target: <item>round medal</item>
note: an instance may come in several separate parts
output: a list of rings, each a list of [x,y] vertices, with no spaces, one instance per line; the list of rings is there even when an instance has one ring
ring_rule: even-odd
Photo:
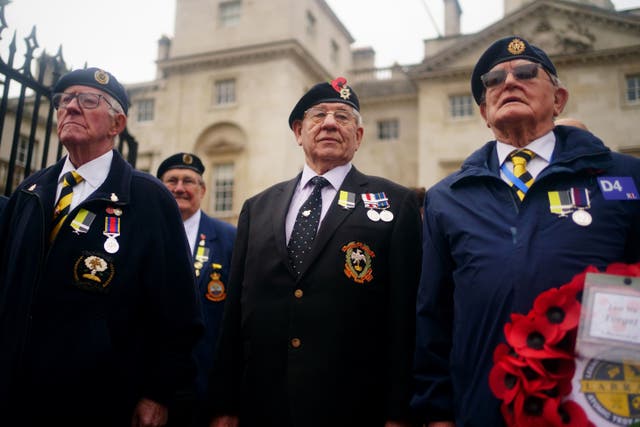
[[[202,269],[203,265],[203,263],[199,261],[197,261],[194,263],[194,267],[197,269]]]
[[[392,212],[388,210],[383,210],[380,214],[380,219],[381,219],[385,222],[389,222],[393,220],[394,216]]]
[[[375,210],[371,209],[367,211],[367,215],[369,219],[375,222],[379,221],[380,219],[380,214]]]
[[[119,249],[119,245],[116,239],[114,238],[109,238],[104,242],[104,247],[105,251],[112,254],[117,252]]]
[[[586,226],[590,225],[592,221],[592,217],[591,216],[586,210],[580,209],[575,211],[574,211],[572,215],[572,220],[577,224],[581,226]]]

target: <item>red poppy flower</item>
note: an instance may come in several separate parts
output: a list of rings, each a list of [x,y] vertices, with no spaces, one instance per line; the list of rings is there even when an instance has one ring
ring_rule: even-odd
[[[527,362],[530,368],[541,376],[544,376],[556,382],[566,380],[571,380],[574,376],[576,367],[574,359],[558,358],[551,358],[549,359],[528,359]]]
[[[595,425],[589,421],[584,411],[575,401],[567,400],[560,405],[557,411],[558,418],[558,422],[557,426],[584,427],[595,427]]]
[[[550,397],[540,393],[532,395],[521,395],[517,396],[514,402],[514,426],[523,427],[556,427],[554,417],[554,413],[557,420],[557,409],[560,401],[556,398]]]
[[[579,322],[581,306],[574,293],[563,289],[552,288],[540,294],[534,302],[533,309],[538,317],[543,321],[548,322],[550,326],[558,328],[562,331],[567,331],[577,327]]]
[[[347,81],[344,77],[337,77],[337,78],[331,81],[331,86],[338,92],[340,92],[342,88],[346,85]]]
[[[559,342],[564,336],[563,331],[545,321],[540,320],[541,317],[516,315],[512,315],[512,319],[513,323],[506,323],[504,330],[507,342],[513,347],[517,354],[525,358],[531,357],[536,358],[571,358],[570,354],[553,348],[553,344]]]
[[[640,276],[640,263],[634,264],[613,263],[606,267],[606,274],[612,274],[616,275],[637,277]]]

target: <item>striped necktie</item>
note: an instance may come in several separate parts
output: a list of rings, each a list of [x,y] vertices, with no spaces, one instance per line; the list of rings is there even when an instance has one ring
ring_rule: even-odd
[[[515,150],[508,155],[513,163],[513,174],[527,189],[530,187],[534,180],[533,176],[527,171],[526,166],[528,161],[535,157],[535,153],[527,149],[523,149],[519,150]],[[514,182],[510,185],[515,189],[518,196],[521,201],[524,199],[526,191],[524,191],[518,187]]]
[[[54,210],[52,225],[52,231],[50,235],[50,242],[53,242],[66,218],[69,212],[73,194],[73,187],[84,180],[76,171],[69,171],[63,177],[63,182],[61,192],[58,201]]]
[[[311,194],[301,207],[296,218],[288,246],[289,259],[292,266],[298,276],[305,256],[309,251],[316,235],[320,220],[322,207],[321,189],[330,183],[326,178],[319,176],[311,178],[310,182],[315,186]]]

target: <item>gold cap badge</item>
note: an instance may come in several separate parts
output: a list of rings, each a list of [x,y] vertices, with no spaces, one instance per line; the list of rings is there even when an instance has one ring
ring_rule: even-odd
[[[519,55],[523,53],[526,47],[524,42],[521,39],[515,38],[508,44],[507,50],[513,55]]]
[[[99,83],[103,85],[107,85],[109,82],[109,74],[103,70],[97,70],[94,74],[94,79]]]
[[[184,164],[189,165],[193,163],[193,157],[189,154],[183,154],[183,158],[182,159]]]

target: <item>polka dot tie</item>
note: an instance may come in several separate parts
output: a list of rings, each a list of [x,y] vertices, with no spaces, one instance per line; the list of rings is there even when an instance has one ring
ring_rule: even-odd
[[[316,234],[319,225],[322,207],[321,189],[330,183],[324,177],[316,176],[309,181],[315,186],[311,194],[301,207],[296,218],[288,246],[289,259],[292,266],[297,275],[299,275],[304,258],[309,251]]]

